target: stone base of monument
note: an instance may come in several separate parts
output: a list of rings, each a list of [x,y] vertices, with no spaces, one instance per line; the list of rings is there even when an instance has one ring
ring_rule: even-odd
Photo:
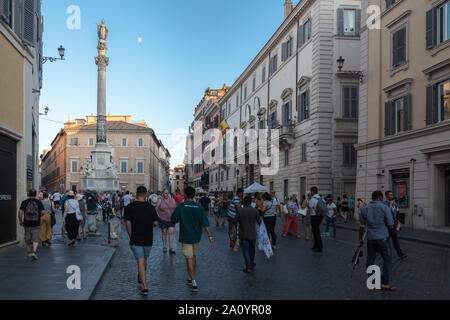
[[[90,190],[98,192],[113,192],[119,190],[119,180],[117,176],[117,170],[114,162],[112,159],[112,148],[105,144],[97,144],[91,155],[91,159],[86,163],[83,169],[83,190]]]

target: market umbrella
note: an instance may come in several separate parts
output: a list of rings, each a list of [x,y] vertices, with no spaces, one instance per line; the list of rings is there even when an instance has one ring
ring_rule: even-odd
[[[253,184],[244,190],[244,193],[249,194],[253,193],[257,193],[268,192],[269,191],[268,188],[267,188],[263,186],[258,183],[255,183]]]

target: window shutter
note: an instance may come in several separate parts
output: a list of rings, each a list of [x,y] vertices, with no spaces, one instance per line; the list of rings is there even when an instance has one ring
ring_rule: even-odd
[[[283,42],[285,43],[282,43],[282,61],[285,61],[287,58],[287,42]]]
[[[437,103],[436,94],[437,90],[436,89],[436,85],[431,85],[427,86],[427,100],[426,123],[427,125],[431,125],[438,122],[438,113],[439,109]]]
[[[398,63],[402,63],[406,61],[406,28],[403,29],[399,31],[399,36],[398,40],[399,42],[399,47],[398,45],[399,50]]]
[[[391,122],[392,120],[392,116],[391,118],[392,112],[392,101],[390,101],[385,103],[385,136],[389,136],[392,135],[393,123]]]
[[[348,118],[349,116],[348,105],[345,103],[348,102],[348,98],[345,97],[349,97],[349,87],[345,87],[345,85],[342,89],[342,99],[341,97],[342,108],[343,118]]]
[[[8,25],[11,25],[11,1],[9,0],[0,0],[0,5],[1,3],[0,10],[1,16],[5,21]]]
[[[288,118],[287,116],[288,123],[292,118],[292,101],[289,101],[288,106]]]
[[[404,104],[404,130],[407,131],[411,130],[412,129],[411,124],[411,95],[409,94],[403,97]]]
[[[356,36],[358,36],[360,35],[361,21],[361,14],[362,10],[361,9],[357,9],[356,12],[356,20],[355,25],[356,29],[355,32]]]
[[[310,91],[309,88],[306,92],[305,101],[305,119],[309,118],[310,114]]]
[[[286,123],[286,105],[283,105],[282,110],[282,124],[285,125]]]
[[[303,120],[303,113],[302,109],[303,111],[302,100],[302,95],[300,94],[297,99],[297,104],[298,120],[299,122]]]
[[[338,35],[344,35],[344,10],[343,8],[339,8],[337,11],[337,23]]]
[[[32,47],[36,46],[35,45],[35,18],[34,20],[35,13],[34,15],[35,9],[35,1],[37,0],[24,0],[23,3],[23,24],[22,40],[28,45]]]
[[[298,48],[302,47],[302,46],[304,42],[303,36],[304,32],[304,26],[302,25],[300,25],[298,29]]]
[[[437,43],[437,12],[436,8],[434,8],[426,12],[426,48],[429,49],[433,48]]]
[[[21,17],[22,17],[20,1],[19,2],[18,0],[13,2],[14,8],[13,12],[14,16],[13,21],[13,27],[14,31],[19,38],[23,37],[22,36],[22,21]]]

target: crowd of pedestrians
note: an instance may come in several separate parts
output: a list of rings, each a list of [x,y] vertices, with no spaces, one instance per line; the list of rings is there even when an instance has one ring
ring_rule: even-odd
[[[164,253],[176,254],[174,243],[175,227],[179,223],[179,240],[182,245],[182,254],[186,260],[188,278],[187,283],[194,292],[199,291],[195,271],[202,229],[206,231],[213,249],[214,244],[208,217],[215,217],[216,228],[228,228],[229,246],[236,252],[242,250],[245,266],[244,273],[252,273],[255,267],[255,256],[257,248],[265,253],[269,259],[277,248],[277,223],[283,223],[281,237],[286,238],[290,235],[295,239],[303,238],[307,241],[313,240],[312,250],[319,253],[323,252],[323,237],[336,237],[336,224],[338,217],[342,217],[346,224],[351,218],[360,222],[360,244],[367,238],[367,265],[373,265],[378,252],[384,260],[382,282],[384,290],[395,291],[389,284],[392,260],[391,240],[399,258],[404,259],[408,256],[401,250],[397,234],[401,227],[399,220],[399,210],[391,190],[385,193],[386,201],[381,191],[374,192],[371,203],[367,204],[359,198],[356,202],[345,195],[335,202],[332,195],[321,196],[317,187],[313,187],[307,195],[298,200],[297,194],[293,194],[283,202],[279,201],[275,192],[244,194],[244,189],[238,189],[236,194],[222,193],[206,193],[196,194],[195,189],[187,186],[182,195],[179,189],[172,195],[168,190],[153,192],[139,186],[135,194],[128,192],[98,193],[87,191],[83,193],[72,191],[37,194],[36,190],[30,190],[28,199],[22,202],[18,215],[20,223],[24,228],[25,240],[28,256],[34,260],[38,259],[37,252],[39,245],[50,246],[53,236],[53,228],[56,223],[56,214],[60,214],[62,219],[61,235],[63,240],[67,233],[69,247],[74,247],[78,241],[85,241],[89,235],[97,232],[97,223],[102,220],[106,222],[113,217],[119,221],[124,220],[126,230],[130,239],[130,248],[136,260],[138,273],[138,283],[142,285],[141,294],[148,295],[148,289],[146,275],[147,263],[153,244],[153,228],[160,226]],[[305,226],[303,236],[299,230],[300,222]],[[321,235],[321,225],[325,225],[325,232]]]

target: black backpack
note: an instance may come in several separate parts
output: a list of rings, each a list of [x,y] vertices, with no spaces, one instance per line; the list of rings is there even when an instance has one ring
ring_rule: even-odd
[[[40,219],[39,208],[37,201],[33,200],[31,200],[27,202],[24,212],[24,221],[34,223],[39,222]]]

